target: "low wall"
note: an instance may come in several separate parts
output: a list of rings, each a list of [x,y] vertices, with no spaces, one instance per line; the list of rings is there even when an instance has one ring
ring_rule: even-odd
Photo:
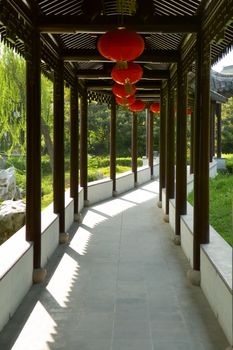
[[[70,197],[70,189],[65,192],[65,231],[66,233],[72,224],[74,220],[74,203],[73,198]]]
[[[159,177],[159,163],[157,163],[153,165],[153,176],[156,177],[154,178]]]
[[[151,170],[149,166],[142,166],[144,167],[139,167],[137,170],[137,183],[140,185],[147,182],[151,180]]]
[[[233,307],[232,303],[233,299],[232,284],[232,249],[218,233],[210,226],[210,243],[201,245],[201,286],[215,314],[217,319],[225,333],[230,344],[233,345],[233,338],[232,334],[233,326],[232,319]]]
[[[25,241],[25,226],[16,233],[0,246],[0,297],[0,331],[11,317],[32,285],[33,263],[33,247],[31,243]]]
[[[53,203],[52,203],[42,211],[41,216],[41,229],[42,233],[41,246],[41,264],[43,268],[52,254],[55,250],[59,243],[59,219],[58,215],[53,212]]]
[[[201,245],[201,265],[200,269],[201,275],[201,287],[227,338],[230,344],[233,345],[232,332],[233,323],[232,322],[232,302],[233,298],[232,287],[232,249],[218,233],[210,226],[210,243]],[[181,216],[181,247],[190,264],[191,268],[193,268],[193,207],[187,202],[187,214]],[[174,232],[175,217],[175,201],[173,198],[169,203],[169,218],[170,224]]]
[[[99,180],[97,181],[89,182],[88,185],[88,198],[89,204],[93,204],[97,202],[99,202],[112,197],[112,189],[113,187],[112,180],[108,178],[106,179]]]
[[[119,174],[117,174],[116,179],[116,190],[118,194],[120,194],[130,190],[131,189],[133,189],[135,185],[134,182],[134,174],[130,171]]]
[[[79,190],[78,205],[78,209],[80,213],[84,207],[84,191],[82,187],[79,187],[78,192]]]

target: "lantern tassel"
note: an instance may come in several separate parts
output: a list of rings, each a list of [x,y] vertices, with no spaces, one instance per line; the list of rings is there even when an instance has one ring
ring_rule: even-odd
[[[133,89],[132,85],[129,80],[127,80],[125,85],[124,85],[126,93],[131,95],[133,93]]]

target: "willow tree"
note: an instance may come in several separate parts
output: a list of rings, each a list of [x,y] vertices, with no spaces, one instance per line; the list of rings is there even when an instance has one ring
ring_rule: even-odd
[[[11,154],[13,151],[19,153],[25,153],[25,80],[25,61],[10,49],[3,45],[1,45],[0,50],[0,139],[1,151]]]

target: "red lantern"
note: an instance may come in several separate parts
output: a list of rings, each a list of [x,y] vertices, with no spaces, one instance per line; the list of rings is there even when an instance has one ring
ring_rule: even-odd
[[[192,115],[192,109],[191,108],[187,108],[186,114],[188,115]]]
[[[136,100],[133,104],[129,106],[129,109],[134,112],[139,112],[143,110],[144,110],[145,106],[145,103],[144,102],[140,100]]]
[[[106,58],[110,60],[117,61],[131,61],[141,55],[144,50],[145,44],[143,39],[140,35],[135,32],[129,31],[125,28],[119,29],[120,28],[107,32],[99,38],[97,44],[97,48],[100,54]]]
[[[133,104],[135,100],[135,96],[133,95],[127,98],[121,98],[116,96],[115,98],[117,103],[122,106],[125,107],[129,106]]]
[[[115,96],[122,98],[126,98],[136,93],[136,88],[133,84],[130,89],[122,85],[116,84],[114,84],[112,88],[112,91]]]
[[[130,83],[130,84],[134,84],[139,81],[142,77],[143,75],[143,71],[142,67],[138,64],[131,62],[130,61],[127,68],[122,68],[115,65],[112,70],[111,75],[112,78],[116,83],[124,85]]]
[[[150,107],[150,111],[152,111],[154,113],[159,113],[160,111],[160,103],[156,102],[155,102],[151,104]]]

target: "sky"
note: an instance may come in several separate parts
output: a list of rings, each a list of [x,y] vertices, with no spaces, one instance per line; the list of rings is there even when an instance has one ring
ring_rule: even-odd
[[[226,66],[233,65],[233,50],[228,54],[223,58],[223,59],[213,66],[212,65],[212,69],[218,72],[221,72],[224,66]]]

